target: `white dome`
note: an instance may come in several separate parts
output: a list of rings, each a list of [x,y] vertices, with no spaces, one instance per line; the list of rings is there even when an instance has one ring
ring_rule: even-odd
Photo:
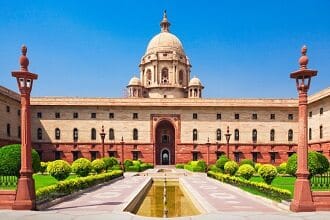
[[[199,78],[195,77],[193,77],[189,82],[189,87],[192,86],[202,86],[202,84]]]
[[[129,82],[128,86],[141,86],[141,82],[140,79],[134,76],[134,77],[131,78]]]
[[[146,54],[153,53],[160,51],[165,51],[163,50],[170,51],[174,51],[180,54],[184,54],[184,52],[183,47],[181,42],[175,35],[168,32],[161,32],[152,38],[149,43],[147,49]]]

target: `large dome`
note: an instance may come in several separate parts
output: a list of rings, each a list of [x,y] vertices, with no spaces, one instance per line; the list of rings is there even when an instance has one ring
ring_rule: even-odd
[[[148,45],[146,53],[148,54],[166,50],[167,51],[174,51],[181,54],[184,54],[184,52],[182,44],[180,40],[174,35],[168,32],[161,32],[152,38]]]

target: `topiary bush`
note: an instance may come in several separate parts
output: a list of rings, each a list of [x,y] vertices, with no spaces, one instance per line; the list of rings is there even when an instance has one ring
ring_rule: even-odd
[[[100,173],[104,171],[105,170],[105,166],[106,166],[103,160],[101,159],[96,159],[92,161],[92,168],[95,172],[99,174]]]
[[[255,171],[255,169],[249,164],[245,164],[241,165],[238,169],[237,174],[244,178],[244,179],[249,180],[253,175]]]
[[[232,176],[233,174],[234,176],[237,171],[239,167],[237,163],[234,161],[229,161],[225,163],[224,168],[224,172]]]
[[[254,167],[256,172],[258,172],[258,169],[263,165],[260,163],[255,163],[255,166]]]
[[[40,162],[40,172],[43,174],[46,172],[48,164],[48,162]]]
[[[226,155],[222,155],[216,162],[216,166],[222,171],[224,170],[224,167],[225,163],[229,161],[228,157]]]
[[[88,176],[89,174],[92,170],[92,164],[88,159],[84,158],[80,158],[76,160],[72,163],[72,172],[76,173],[78,176],[83,177]]]
[[[124,162],[124,164],[125,172],[129,166],[133,166],[133,161],[129,159],[126,159]]]
[[[281,163],[277,168],[277,172],[280,174],[285,174],[286,173],[286,169],[287,163],[285,162]]]
[[[19,144],[12,144],[14,145],[9,145],[1,147],[0,150],[0,175],[7,176],[19,176],[19,172],[21,168],[21,145]],[[32,167],[34,172],[39,172],[40,170],[40,159],[38,154],[33,148],[32,150]]]
[[[118,160],[114,157],[105,157],[101,159],[104,161],[105,165],[105,170],[108,171],[110,169],[112,169],[112,167],[119,164]]]
[[[252,166],[253,167],[255,167],[255,165],[253,161],[249,159],[245,159],[240,162],[240,166],[246,164],[248,164]]]
[[[258,171],[259,175],[263,178],[264,182],[268,184],[269,186],[273,180],[274,180],[277,175],[277,171],[276,167],[270,164],[265,164],[260,167]]]
[[[324,155],[314,151],[310,151],[308,154],[308,167],[310,174],[310,176],[313,176],[317,174],[321,174],[327,171],[327,170],[329,166],[329,162],[326,162],[327,160]],[[294,176],[297,170],[297,154],[292,154],[294,155],[290,156],[287,162],[286,173],[291,175]]]
[[[215,165],[210,165],[208,169],[210,171],[216,172],[220,172],[221,171],[220,168],[219,168]]]
[[[51,162],[50,162],[47,167],[47,172],[53,177],[59,181],[66,179],[70,174],[71,170],[69,163],[63,160],[56,160]]]

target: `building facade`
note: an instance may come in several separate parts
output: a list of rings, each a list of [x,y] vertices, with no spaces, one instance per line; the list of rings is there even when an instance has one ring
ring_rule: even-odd
[[[71,162],[80,157],[84,157],[92,160],[101,157],[104,149],[106,156],[115,156],[122,162],[126,159],[138,159],[155,164],[170,164],[185,163],[191,160],[203,159],[210,164],[214,163],[220,155],[225,153],[227,143],[224,135],[228,126],[231,137],[229,143],[229,157],[238,162],[243,159],[251,159],[256,162],[278,164],[287,160],[289,156],[296,151],[298,131],[298,99],[212,99],[202,98],[202,91],[204,87],[197,77],[191,77],[191,64],[184,51],[182,44],[178,38],[169,31],[170,24],[165,13],[161,25],[161,32],[152,38],[148,45],[139,65],[141,78],[133,77],[127,85],[128,97],[124,98],[81,98],[59,97],[31,97],[32,133],[33,145],[44,161],[59,159],[64,159]],[[308,125],[309,129],[309,148],[323,153],[326,157],[330,159],[330,87],[309,97],[308,105],[309,111]],[[0,145],[19,142],[20,119],[19,114],[20,101],[18,94],[5,88],[0,87],[0,114],[1,120]],[[106,133],[104,148],[102,146],[100,133],[103,125]]]

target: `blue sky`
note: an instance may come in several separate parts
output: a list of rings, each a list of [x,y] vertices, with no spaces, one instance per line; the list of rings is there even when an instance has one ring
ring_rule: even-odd
[[[165,0],[153,1],[149,0],[131,1],[126,0],[116,1],[57,1],[35,0],[33,1],[0,1],[0,84],[17,92],[16,80],[11,77],[11,71],[19,68],[18,60],[22,43],[27,45],[30,62],[29,71],[39,73],[39,79],[35,82],[32,95],[37,96],[123,97],[125,87],[132,76],[139,74],[138,65],[150,39],[160,31],[159,23],[162,17],[163,9],[167,10],[172,32],[182,41],[186,53],[192,64],[192,76],[197,75],[205,86],[203,97],[216,98],[286,98],[297,97],[294,81],[289,78],[290,73],[298,68],[301,45],[308,45],[309,68],[319,70],[318,76],[313,79],[310,93],[314,93],[330,86],[330,12],[330,1],[287,1],[283,0],[265,1],[211,1]]]

